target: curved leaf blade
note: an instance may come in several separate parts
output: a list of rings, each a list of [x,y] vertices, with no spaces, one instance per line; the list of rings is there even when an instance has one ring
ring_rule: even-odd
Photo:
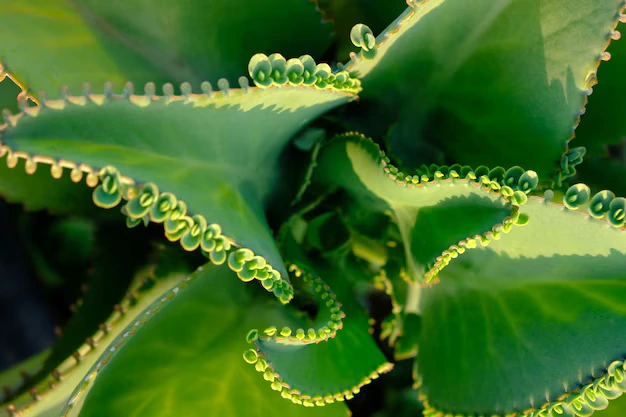
[[[535,173],[516,167],[508,171],[501,168],[490,171],[483,166],[477,176],[471,168],[435,166],[409,175],[399,171],[372,141],[357,134],[347,134],[336,138],[321,152],[314,176],[315,186],[330,189],[344,189],[364,212],[390,213],[398,226],[404,246],[408,271],[412,280],[421,280],[425,273],[428,281],[435,279],[437,272],[450,258],[465,250],[467,241],[476,235],[499,234],[507,223],[504,232],[513,224],[512,216],[515,210],[509,201],[515,189],[522,195],[520,177],[537,178]],[[525,191],[530,191],[535,184],[526,183]],[[500,191],[505,185],[510,192],[506,195]],[[516,176],[509,176],[507,172],[518,172]]]
[[[561,0],[548,2],[515,0],[466,2],[453,0],[432,0],[424,2],[416,2],[378,37],[376,55],[373,59],[358,58],[346,67],[363,78],[363,102],[370,102],[369,114],[376,114],[377,126],[395,125],[395,131],[389,138],[392,153],[403,157],[405,163],[415,166],[422,162],[418,153],[423,142],[443,148],[447,157],[462,164],[493,166],[497,164],[508,166],[517,164],[536,170],[542,178],[551,178],[567,148],[567,144],[596,79],[595,72],[623,6],[621,0],[597,2]],[[378,131],[370,134],[381,136],[388,132]]]
[[[316,116],[353,98],[351,94],[339,92],[330,86],[326,89],[295,87],[231,90],[213,93],[158,97],[151,95],[100,96],[94,95],[50,101],[11,118],[0,129],[0,139],[8,162],[24,160],[27,174],[36,171],[38,163],[50,164],[62,173],[60,168],[67,167],[80,174],[78,180],[87,172],[87,185],[96,186],[101,176],[111,175],[104,167],[112,164],[125,175],[140,183],[153,183],[133,193],[153,190],[173,193],[178,201],[184,201],[190,213],[203,216],[205,222],[218,224],[229,238],[261,255],[281,273],[285,271],[265,219],[264,210],[271,202],[281,178],[279,159],[293,134]],[[146,215],[141,198],[124,195],[134,206],[127,206],[126,214],[138,221]],[[95,189],[103,206],[113,207],[121,201],[117,184],[111,194],[102,194],[102,188]],[[189,216],[189,225],[184,217],[179,223],[171,240],[178,240],[197,221]]]
[[[2,391],[0,398],[0,404],[1,404],[7,401],[7,395],[11,395],[22,390],[24,386],[28,383],[30,378],[41,371],[51,352],[51,348],[49,348],[15,365],[8,369],[4,370],[0,374],[0,387]]]
[[[310,409],[292,404],[271,390],[268,384],[253,371],[240,355],[247,345],[244,336],[251,328],[268,321],[273,322],[284,317],[284,308],[277,303],[268,304],[252,302],[250,295],[242,291],[233,272],[208,264],[172,291],[170,295],[147,310],[149,319],[141,319],[127,330],[127,336],[119,338],[114,344],[116,350],[101,358],[102,365],[93,369],[89,375],[89,383],[76,391],[67,416],[89,417],[134,414],[140,416],[164,417],[185,415],[189,417],[204,416],[210,413],[225,416],[278,416],[287,414],[295,416],[314,416],[318,415],[345,416],[346,410],[343,404],[329,405],[323,409]]]
[[[92,191],[85,183],[76,184],[66,175],[57,180],[51,176],[50,171],[46,172],[41,168],[31,175],[26,174],[26,165],[24,160],[18,160],[13,169],[7,166],[6,159],[2,158],[0,165],[0,194],[4,200],[14,203],[21,203],[26,211],[38,211],[46,209],[54,214],[63,214],[72,213],[97,217],[108,214],[94,206],[91,200]]]
[[[626,137],[626,130],[617,115],[626,114],[626,88],[624,84],[622,75],[626,70],[626,43],[619,31],[626,29],[626,24],[621,23],[611,35],[612,41],[607,50],[609,61],[601,65],[598,71],[598,83],[594,88],[594,93],[590,96],[588,105],[579,125],[576,130],[576,139],[574,144],[584,146],[590,155],[602,155],[604,146],[618,143]]]
[[[330,45],[331,31],[329,25],[321,24],[321,16],[312,3],[302,0],[289,0],[274,4],[263,2],[249,2],[243,7],[239,3],[225,0],[207,2],[192,0],[153,3],[136,0],[131,1],[117,0],[104,2],[96,0],[36,0],[27,4],[4,0],[0,4],[3,13],[0,19],[3,41],[0,47],[0,60],[8,72],[33,94],[39,94],[40,90],[55,92],[66,85],[75,95],[83,89],[83,83],[89,81],[97,87],[109,81],[120,87],[129,79],[139,83],[189,82],[197,85],[207,79],[225,78],[234,83],[252,55],[258,52],[270,53],[282,51],[290,56],[298,56],[307,53],[318,56]]]
[[[146,236],[135,231],[127,230],[122,223],[117,227],[108,224],[104,227],[100,227],[95,234],[95,248],[93,256],[93,274],[87,282],[87,288],[72,316],[62,330],[62,335],[53,347],[41,373],[44,376],[49,375],[56,367],[80,348],[88,338],[97,332],[99,325],[105,321],[114,309],[114,307],[126,294],[129,286],[139,270],[148,263],[148,252],[142,248]]]
[[[603,191],[591,199],[586,187],[574,186],[566,196],[566,208],[533,196],[521,209],[530,219],[525,227],[517,228],[498,241],[491,241],[488,247],[468,252],[453,261],[440,273],[441,283],[422,292],[422,320],[418,365],[421,388],[431,407],[448,412],[466,414],[473,413],[519,415],[533,412],[536,417],[555,407],[564,407],[566,413],[585,415],[604,408],[623,391],[618,382],[623,374],[623,362],[614,362],[623,357],[625,340],[620,329],[626,324],[626,312],[621,301],[626,293],[626,281],[623,271],[626,254],[626,241],[623,230],[593,217],[614,217],[620,200]],[[617,201],[610,208],[609,201]]]
[[[619,417],[623,415],[626,409],[626,396],[620,396],[617,400],[611,401],[607,409],[601,411],[597,411],[594,415],[594,417]]]
[[[8,403],[0,404],[0,417],[13,417],[18,411],[20,416],[29,417],[58,417],[75,387],[81,384],[87,372],[102,354],[107,351],[109,345],[129,324],[133,322],[137,314],[146,308],[182,279],[184,275],[178,271],[171,271],[165,276],[156,280],[139,275],[133,282],[129,291],[115,310],[92,336],[88,343],[84,343],[76,350],[75,355],[68,357],[40,381],[28,392],[22,394]]]
[[[330,264],[318,261],[314,268],[325,277],[325,282],[294,266],[296,276],[310,286],[321,308],[312,324],[302,321],[284,327],[274,326],[266,330],[255,342],[258,359],[254,364],[258,372],[264,372],[264,377],[272,382],[272,388],[281,391],[281,395],[299,404],[310,406],[352,399],[354,395],[360,392],[360,388],[392,369],[393,365],[388,363],[369,333],[368,317],[354,299],[350,286],[353,276],[360,272],[343,262]]]

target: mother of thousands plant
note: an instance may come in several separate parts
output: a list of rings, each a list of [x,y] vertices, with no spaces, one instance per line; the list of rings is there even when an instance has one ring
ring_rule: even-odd
[[[89,285],[55,345],[0,374],[0,417],[63,417],[326,416],[406,416],[611,417],[626,415],[626,288],[626,212],[625,161],[621,140],[626,137],[626,42],[620,41],[619,22],[626,22],[624,0],[356,0],[281,1],[0,0],[0,100],[6,107],[0,127],[0,193],[7,202],[21,204],[31,225],[41,209],[55,215],[55,234],[72,254],[62,266],[57,247],[43,249],[35,233],[30,241],[36,270],[48,277],[67,278],[69,265],[88,264]],[[154,243],[154,224],[160,224],[168,242]],[[368,396],[379,397],[377,405],[357,394],[372,382]],[[409,362],[413,381],[397,376]]]

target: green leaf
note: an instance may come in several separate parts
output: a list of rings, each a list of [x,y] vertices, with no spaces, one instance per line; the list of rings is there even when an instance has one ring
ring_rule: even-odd
[[[71,212],[90,216],[94,216],[99,211],[89,201],[90,190],[86,187],[78,187],[67,177],[57,181],[51,177],[56,172],[46,173],[40,170],[30,175],[23,174],[27,168],[24,160],[14,157],[9,159],[4,163],[0,164],[0,195],[9,202],[23,203],[25,211],[37,211],[46,209],[55,214],[63,214]],[[0,110],[4,110],[5,114],[15,113],[19,109],[18,102],[18,95],[21,89],[7,76],[0,84]],[[7,151],[0,146],[0,155],[4,156]],[[29,108],[33,102],[29,100],[20,104],[27,104]]]
[[[348,245],[350,238],[350,233],[340,218],[336,213],[326,213],[312,220],[308,225],[307,232],[308,242],[316,249],[324,253],[334,253],[342,251]]]
[[[626,339],[622,330],[626,322],[626,311],[622,301],[626,293],[626,276],[623,268],[626,255],[626,237],[623,229],[625,200],[605,190],[592,197],[587,186],[578,183],[557,199],[563,204],[546,203],[542,197],[532,197],[520,210],[530,218],[525,227],[515,229],[487,247],[467,252],[451,262],[441,273],[439,285],[423,290],[421,302],[422,320],[418,366],[421,389],[431,407],[456,415],[495,414],[517,416],[529,409],[564,407],[566,416],[587,416],[594,410],[602,409],[625,389],[622,361]]]
[[[51,353],[51,349],[47,349],[15,365],[8,369],[4,370],[0,373],[0,386],[3,390],[0,393],[0,404],[7,402],[7,394],[12,396],[21,391],[30,381],[33,376],[40,372],[45,362]]]
[[[180,242],[185,250],[194,250],[201,246],[216,263],[223,263],[233,242],[258,254],[284,275],[286,271],[276,249],[264,215],[281,183],[280,158],[293,134],[318,115],[355,97],[331,83],[320,87],[279,87],[230,90],[222,83],[223,91],[214,94],[205,88],[205,94],[155,97],[153,86],[148,86],[148,95],[93,95],[46,102],[39,107],[10,118],[8,123],[0,128],[0,136],[8,162],[26,159],[27,174],[43,165],[70,168],[71,175],[87,173],[87,184],[93,187],[102,182],[94,191],[94,200],[100,207],[111,208],[128,199],[123,210],[131,227],[143,220],[164,222],[167,239]],[[233,266],[236,271],[255,271],[251,264]],[[248,262],[249,253],[236,262]],[[275,286],[273,290],[276,294],[283,287]],[[266,265],[254,262],[260,270]],[[171,93],[171,84],[163,89]],[[254,279],[254,273],[244,279]]]
[[[380,333],[380,339],[385,340],[392,349],[395,361],[401,361],[415,357],[418,352],[418,348],[421,324],[421,319],[419,305],[423,284],[407,282],[406,276],[397,263],[397,257],[392,257],[374,279],[374,287],[383,291],[391,300],[391,313],[381,322]]]
[[[415,398],[414,390],[409,386],[405,385],[400,387],[391,386],[386,388],[385,393],[385,403],[384,408],[371,415],[374,417],[386,417],[390,416],[399,417],[413,417],[422,415],[423,407],[417,398]]]
[[[117,227],[108,224],[98,229],[95,235],[96,240],[93,263],[93,274],[87,282],[88,287],[86,292],[80,301],[72,317],[64,327],[62,335],[55,345],[42,371],[42,375],[47,375],[81,346],[97,331],[100,324],[104,322],[113,310],[115,305],[122,299],[137,271],[147,263],[147,252],[141,244],[145,242],[146,236],[125,228],[122,223]]]
[[[336,138],[321,152],[314,178],[318,188],[343,189],[358,203],[359,210],[370,213],[382,213],[389,212],[397,223],[405,249],[408,272],[412,280],[421,280],[425,273],[428,281],[434,279],[438,270],[452,257],[465,250],[467,241],[478,235],[500,236],[501,231],[508,231],[513,224],[511,216],[514,211],[510,201],[514,194],[518,196],[530,191],[537,183],[534,172],[515,167],[507,171],[501,168],[495,168],[490,171],[484,166],[475,172],[468,167],[427,167],[411,176],[398,170],[372,141],[357,134],[347,134]],[[346,216],[348,221],[355,216]]]
[[[610,403],[607,409],[601,411],[597,411],[594,415],[594,417],[622,417],[626,409],[626,396],[621,396],[618,398],[611,402]]]
[[[403,270],[396,260],[392,258],[385,263],[384,268],[380,270],[374,278],[373,283],[375,288],[383,292],[389,297],[391,304],[391,311],[380,324],[380,340],[386,340],[389,346],[394,348],[394,358],[400,360],[406,356],[412,357],[409,351],[412,351],[412,347],[407,349],[399,346],[398,339],[402,340],[404,323],[406,316],[406,311],[412,308],[407,305],[407,300],[411,290],[418,288],[418,292],[421,284],[410,284],[404,278]],[[411,336],[419,333],[411,330]]]
[[[440,146],[450,160],[467,165],[508,166],[518,164],[537,171],[541,178],[550,179],[556,169],[595,79],[595,71],[623,5],[621,0],[590,2],[586,0],[560,0],[545,2],[538,0],[467,1],[453,0],[431,0],[426,2],[410,1],[415,9],[409,8],[378,37],[377,46],[367,51],[362,48],[361,57],[348,65],[347,70],[358,73],[364,86],[363,101],[367,117],[381,127],[396,126],[389,140],[392,153],[401,157],[405,163],[416,166],[424,162],[416,150],[424,148],[423,142]],[[387,131],[367,132],[382,137]]]
[[[0,26],[3,30],[3,41],[0,47],[0,60],[8,73],[13,74],[31,93],[38,94],[41,89],[52,93],[67,85],[75,95],[83,89],[83,83],[89,81],[97,89],[106,82],[112,82],[119,90],[126,81],[131,80],[140,85],[150,82],[189,82],[196,85],[207,79],[225,78],[232,83],[236,82],[251,56],[258,52],[270,53],[281,51],[292,57],[308,53],[317,57],[330,45],[330,26],[321,23],[321,16],[312,3],[301,0],[286,0],[278,2],[248,2],[244,4],[227,0],[206,2],[194,0],[155,3],[139,0],[114,0],[110,1],[84,0],[78,2],[67,0],[37,0],[26,3],[16,3],[11,0],[1,0]]]
[[[406,313],[402,315],[402,322],[403,332],[395,346],[394,353],[395,360],[401,360],[417,356],[419,349],[419,340],[421,325],[421,316],[413,313]]]
[[[136,316],[181,280],[184,276],[178,271],[172,270],[167,276],[156,280],[145,275],[137,277],[131,285],[129,291],[110,316],[92,336],[88,343],[84,343],[77,349],[75,354],[66,359],[55,368],[53,372],[39,381],[31,391],[24,393],[13,399],[8,403],[0,404],[0,417],[13,417],[17,411],[24,417],[58,417],[75,387],[82,384],[87,372],[101,355],[107,351],[109,345],[128,325],[134,321]]]
[[[392,368],[374,342],[369,333],[368,317],[355,300],[351,285],[355,280],[362,279],[360,271],[345,260],[331,264],[316,260],[315,271],[324,277],[324,281],[296,268],[296,277],[305,280],[312,288],[321,307],[312,323],[301,321],[293,325],[271,327],[277,334],[269,334],[264,330],[255,343],[259,358],[254,364],[258,371],[263,371],[266,378],[269,369],[270,382],[278,382],[288,386],[281,389],[281,394],[295,402],[310,406],[349,399],[359,392],[361,387]]]
[[[241,356],[247,345],[244,336],[250,329],[285,318],[286,308],[275,301],[267,303],[252,299],[249,292],[243,291],[234,274],[227,269],[207,264],[171,292],[169,296],[151,306],[141,318],[114,342],[115,350],[103,356],[87,377],[88,384],[76,390],[68,416],[93,417],[99,416],[130,415],[158,417],[177,416],[190,417],[212,415],[245,417],[250,416],[346,416],[346,407],[342,404],[331,404],[322,409],[310,409],[292,404],[273,391],[268,384]]]
[[[6,77],[4,80],[0,81],[0,110],[7,109],[12,112],[16,112],[18,109],[18,104],[17,97],[21,90],[10,78]]]
[[[623,75],[626,71],[626,43],[619,31],[625,32],[626,24],[621,23],[611,35],[612,41],[607,51],[610,55],[610,60],[599,67],[598,72],[599,83],[593,88],[594,92],[589,98],[589,103],[579,125],[576,130],[576,140],[572,143],[578,146],[585,146],[589,154],[596,155],[602,154],[603,145],[615,144],[626,137],[626,128],[618,115],[626,114],[626,86],[623,81]]]
[[[26,174],[26,160],[16,158],[9,163],[13,168],[7,166],[8,159],[2,158],[0,165],[0,194],[4,200],[14,203],[21,203],[26,211],[39,211],[45,209],[54,214],[64,214],[71,213],[85,215],[91,217],[100,217],[104,216],[111,217],[112,213],[104,213],[94,205],[91,199],[92,190],[83,183],[79,184],[74,183],[67,174],[57,180],[52,177],[49,169],[39,169],[31,175]],[[0,155],[4,151],[0,149]]]

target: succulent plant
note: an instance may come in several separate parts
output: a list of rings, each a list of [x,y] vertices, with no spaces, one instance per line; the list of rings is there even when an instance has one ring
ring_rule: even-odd
[[[0,374],[1,417],[339,416],[387,415],[541,417],[623,416],[626,411],[626,316],[626,208],[624,173],[626,43],[620,39],[618,23],[626,23],[625,0],[379,0],[284,0],[280,2],[92,0],[0,0],[0,104],[6,107],[0,131],[0,196],[25,210],[24,230],[35,269],[50,288],[88,269],[87,287],[56,344]],[[54,217],[44,234],[33,216],[43,210]],[[369,386],[385,403],[374,406],[358,392]],[[408,362],[414,381],[395,377]],[[54,235],[57,243],[41,243],[42,236]]]

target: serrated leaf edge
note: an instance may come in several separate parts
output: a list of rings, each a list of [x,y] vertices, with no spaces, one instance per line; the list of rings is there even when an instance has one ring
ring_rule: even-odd
[[[609,406],[609,401],[620,397],[626,390],[626,362],[617,359],[609,365],[603,376],[599,377],[577,389],[562,395],[555,401],[547,402],[537,408],[531,408],[524,411],[504,414],[489,414],[489,417],[589,417],[596,411],[602,410]],[[622,231],[626,231],[626,198],[616,196],[610,190],[602,190],[592,196],[590,189],[587,185],[581,183],[570,186],[562,196],[558,196],[551,190],[546,191],[543,196],[535,195],[529,195],[530,199],[559,207],[585,216],[588,221],[601,221]],[[417,370],[414,375],[415,383],[414,388],[418,389],[418,394],[425,407],[424,417],[446,417],[451,416],[464,417],[464,415],[441,410],[429,403],[427,396],[422,388],[423,382]]]
[[[0,140],[0,158],[5,157],[8,168],[15,168],[20,160],[24,160],[24,168],[27,175],[35,173],[39,164],[49,165],[51,176],[55,179],[61,179],[64,169],[70,169],[70,179],[76,183],[80,182],[86,174],[86,186],[94,188],[93,199],[97,206],[108,209],[116,207],[123,201],[128,202],[121,210],[127,217],[127,226],[132,227],[151,221],[164,224],[167,238],[172,242],[180,241],[182,248],[190,252],[199,248],[216,264],[223,264],[228,257],[229,265],[243,281],[248,282],[255,278],[261,281],[268,280],[264,287],[275,294],[286,304],[293,296],[293,289],[288,281],[281,278],[280,274],[261,257],[254,254],[251,250],[241,247],[231,238],[222,234],[220,225],[209,224],[203,215],[188,215],[185,202],[177,199],[173,194],[159,191],[157,186],[152,183],[136,184],[132,178],[124,176],[113,166],[108,166],[98,170],[84,163],[79,164],[63,159],[59,160],[43,155],[34,155],[21,151],[15,151]],[[62,100],[47,101],[42,98],[40,107],[22,107],[20,113],[13,115],[8,112],[4,114],[5,123],[0,126],[0,132],[17,125],[22,117],[35,117],[47,108],[62,109],[69,105],[85,105],[91,102],[100,105],[109,100],[127,100],[139,106],[145,106],[156,100],[176,101],[181,100],[207,103],[207,96],[190,94],[181,96],[167,95],[160,97],[153,96],[154,92],[151,85],[146,96],[136,96],[132,94],[132,86],[128,85],[124,95],[113,95],[111,86],[101,95],[92,95],[87,93],[81,97],[64,96]],[[140,207],[143,211],[140,216],[130,208]],[[171,86],[164,86],[165,92],[171,92]]]
[[[468,166],[454,165],[450,166],[438,165],[424,166],[420,169],[416,169],[413,175],[406,174],[398,169],[378,144],[371,139],[358,132],[348,132],[332,138],[330,142],[342,140],[353,140],[357,142],[364,142],[375,146],[378,154],[372,156],[377,159],[383,174],[397,185],[418,190],[445,185],[464,184],[471,185],[488,194],[498,197],[512,209],[511,215],[482,234],[469,237],[452,245],[439,256],[435,260],[434,264],[426,269],[424,276],[424,286],[431,285],[437,282],[438,273],[453,259],[467,250],[474,248],[479,244],[487,246],[491,240],[498,240],[502,233],[508,233],[512,228],[520,223],[520,206],[524,204],[526,200],[521,196],[531,193],[538,184],[537,174],[531,170],[525,170],[517,166],[512,167],[507,170],[501,167],[489,168],[485,166],[480,166],[474,170]],[[523,181],[522,176],[526,177]]]
[[[14,399],[21,401],[8,400],[5,396],[0,402],[10,417],[17,416],[25,412],[34,404],[44,399],[46,395],[63,384],[65,378],[79,366],[81,362],[90,357],[98,345],[111,342],[108,338],[122,319],[127,316],[140,299],[144,297],[146,291],[150,292],[152,283],[156,281],[155,277],[150,274],[141,280],[138,286],[128,291],[119,303],[115,305],[112,313],[92,336],[86,339],[84,343],[68,358],[62,362],[48,375],[27,392],[31,396],[25,399],[25,392],[20,393],[19,388],[12,392],[11,396],[19,395]]]
[[[252,63],[260,54],[256,54],[250,59],[249,74],[256,86],[251,88],[249,78],[241,75],[238,79],[239,88],[231,88],[227,79],[222,78],[217,81],[218,91],[214,90],[213,86],[209,81],[205,81],[200,84],[201,94],[194,94],[190,83],[184,82],[179,85],[181,96],[174,95],[174,85],[166,82],[162,87],[163,97],[157,97],[155,84],[151,82],[145,83],[143,96],[134,94],[135,87],[131,81],[126,82],[122,89],[122,94],[115,94],[113,83],[109,82],[104,83],[104,94],[100,95],[94,94],[91,83],[84,83],[82,89],[81,96],[72,96],[67,86],[62,86],[59,91],[60,100],[76,104],[85,104],[90,101],[100,105],[105,99],[120,98],[125,98],[140,106],[148,105],[152,100],[176,101],[181,100],[187,102],[192,101],[198,103],[202,100],[214,100],[218,105],[219,99],[231,95],[242,95],[257,89],[268,88],[280,88],[287,87],[320,90],[328,92],[347,95],[354,98],[361,90],[360,80],[351,76],[348,72],[337,69],[334,73],[327,64],[316,64],[312,57],[306,55],[286,61],[283,56],[277,53],[270,55],[284,64],[294,63],[306,68],[306,64],[313,65],[310,77],[311,81],[306,83],[285,77],[284,71],[278,72],[270,65],[267,77],[268,83],[259,83],[257,73],[253,69]],[[36,98],[25,84],[14,74],[6,69],[4,65],[0,60],[0,81],[7,77],[17,84],[23,91],[18,98],[18,104],[22,112],[29,110],[26,104],[26,100],[30,99],[40,106],[58,108],[59,104],[54,102],[48,102],[48,94],[41,90]],[[33,114],[36,110],[30,109]]]
[[[576,138],[576,130],[581,121],[581,117],[585,113],[589,98],[593,91],[592,87],[598,83],[597,73],[598,69],[602,63],[610,59],[610,55],[607,50],[613,40],[619,39],[619,32],[615,30],[620,21],[626,21],[626,15],[623,14],[626,9],[626,0],[619,7],[616,13],[616,18],[611,30],[607,35],[607,42],[598,55],[594,69],[587,74],[585,80],[588,90],[583,91],[584,97],[584,101],[581,110],[576,114],[571,135],[565,142],[565,149],[561,156],[560,165],[554,176],[554,184],[559,188],[563,181],[574,176],[576,172],[575,166],[582,162],[582,156],[579,158],[571,158],[571,154],[576,153],[577,148],[570,148],[570,142]]]
[[[289,270],[309,288],[313,290],[324,308],[329,309],[331,319],[323,326],[318,329],[293,329],[286,327],[280,330],[273,326],[267,328],[261,332],[255,329],[248,334],[247,341],[254,344],[255,348],[244,352],[244,357],[247,362],[255,366],[256,371],[262,373],[265,380],[271,383],[271,388],[280,393],[283,398],[290,400],[295,404],[303,405],[308,407],[321,406],[339,401],[349,400],[359,393],[361,388],[380,376],[380,374],[391,371],[393,364],[387,362],[380,366],[369,374],[364,376],[362,380],[354,383],[353,387],[340,392],[323,396],[319,395],[312,396],[289,384],[274,368],[273,364],[267,361],[258,341],[269,341],[288,346],[297,346],[327,342],[335,337],[338,331],[343,328],[343,320],[345,314],[331,289],[321,278],[306,271],[299,265],[291,264]]]
[[[626,365],[621,359],[611,363],[604,374],[574,391],[561,395],[557,400],[545,403],[537,408],[532,408],[519,412],[513,412],[505,414],[480,414],[480,416],[499,417],[590,417],[596,411],[604,410],[610,405],[610,401],[619,398],[626,390]],[[419,400],[424,404],[424,417],[446,417],[450,416],[461,417],[467,417],[462,414],[443,411],[432,405],[421,386],[421,381],[418,375],[416,386]],[[475,413],[470,416],[477,416]]]

